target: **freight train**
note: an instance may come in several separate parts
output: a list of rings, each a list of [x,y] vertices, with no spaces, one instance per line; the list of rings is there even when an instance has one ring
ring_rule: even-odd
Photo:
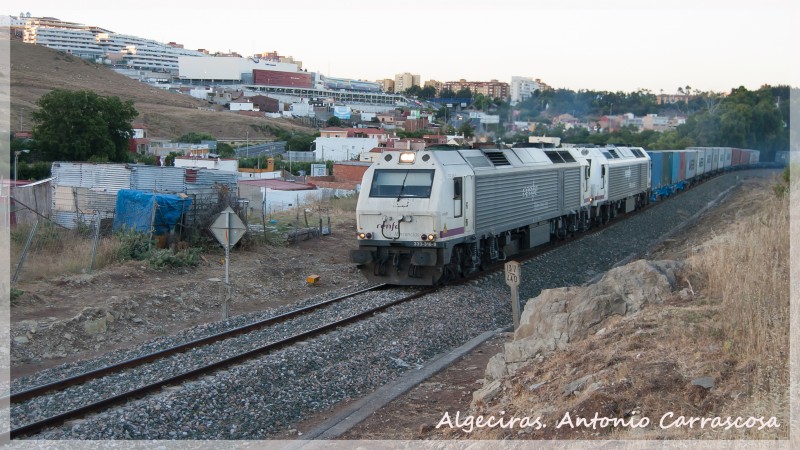
[[[672,164],[691,169],[694,176],[706,176],[724,169],[729,154],[733,162],[733,153],[707,148],[686,150],[686,154],[674,152],[650,152],[634,147],[605,147],[537,148],[527,144],[517,144],[511,148],[457,149],[428,148],[420,151],[385,151],[365,173],[357,206],[357,229],[358,249],[351,251],[350,258],[370,281],[398,285],[432,285],[467,275],[519,252],[605,224],[616,216],[642,208],[652,200],[653,188],[665,188],[684,180],[672,179]]]

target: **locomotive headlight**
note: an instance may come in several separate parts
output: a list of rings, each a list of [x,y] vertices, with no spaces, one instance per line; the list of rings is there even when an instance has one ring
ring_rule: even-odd
[[[366,238],[366,234],[364,233],[360,233],[356,236],[360,239],[364,239]]]
[[[429,241],[433,241],[435,239],[435,235],[434,234],[430,234],[426,236]]]
[[[369,233],[366,233],[365,237],[367,238],[365,239],[372,239],[372,235],[373,236],[371,232],[367,232]]]
[[[421,240],[425,241],[426,239],[427,241],[428,236],[424,234],[421,235]]]
[[[415,160],[416,153],[414,152],[403,152],[405,153],[401,153],[399,159],[399,163],[406,164],[413,164]]]

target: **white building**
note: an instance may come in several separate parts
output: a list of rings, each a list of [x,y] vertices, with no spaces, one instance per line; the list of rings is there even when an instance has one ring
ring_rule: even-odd
[[[200,88],[193,88],[189,91],[189,95],[193,97],[204,101],[209,99],[209,95],[214,92],[212,88],[208,87],[202,87]]]
[[[181,79],[188,80],[223,81],[241,83],[243,79],[243,74],[247,77],[252,77],[253,70],[267,70],[293,73],[298,72],[298,66],[295,64],[236,57],[198,57],[187,56],[178,58],[178,72]]]
[[[528,77],[513,76],[510,85],[510,99],[512,105],[531,97],[536,90],[541,88],[540,84],[535,80]]]
[[[238,159],[226,158],[203,158],[179,156],[174,159],[174,167],[180,167],[213,169],[230,172],[238,172]]]
[[[162,72],[174,72],[178,70],[178,57],[182,55],[187,56],[205,56],[201,52],[184,49],[179,46],[164,44],[153,40],[127,35],[118,34],[102,28],[64,21],[52,18],[32,18],[24,20],[23,42],[41,45],[98,62],[135,69],[150,70]]]
[[[251,100],[245,97],[240,99],[234,100],[229,103],[229,107],[230,111],[259,111],[258,107],[253,104]]]
[[[368,152],[379,145],[379,140],[376,138],[328,138],[318,137],[315,141],[315,159],[318,161],[345,161],[355,159],[360,159],[362,153]]]

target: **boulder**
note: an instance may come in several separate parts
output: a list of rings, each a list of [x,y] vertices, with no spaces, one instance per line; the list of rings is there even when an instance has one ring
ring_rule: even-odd
[[[480,389],[474,392],[473,393],[473,399],[471,404],[471,408],[475,408],[478,402],[485,404],[501,392],[502,388],[502,382],[499,380],[495,380],[485,385]]]
[[[592,334],[603,334],[608,332],[603,326],[606,319],[614,315],[623,316],[638,312],[649,303],[663,303],[677,287],[676,272],[684,266],[680,261],[655,261],[637,260],[626,265],[611,269],[597,282],[584,286],[543,290],[539,296],[527,302],[521,315],[519,327],[515,330],[513,341],[506,343],[503,354],[497,355],[490,360],[486,370],[486,380],[497,380],[509,374],[513,374],[537,355],[565,348],[569,343],[583,339]]]

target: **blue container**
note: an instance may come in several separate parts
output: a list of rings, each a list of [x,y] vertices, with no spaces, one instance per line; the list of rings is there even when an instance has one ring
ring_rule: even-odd
[[[670,153],[672,157],[671,166],[671,184],[676,184],[682,181],[680,174],[681,174],[681,161],[680,154],[676,151],[671,151]]]
[[[663,165],[663,152],[648,152],[651,158],[652,167],[651,174],[651,188],[655,190],[663,185],[662,181]]]

